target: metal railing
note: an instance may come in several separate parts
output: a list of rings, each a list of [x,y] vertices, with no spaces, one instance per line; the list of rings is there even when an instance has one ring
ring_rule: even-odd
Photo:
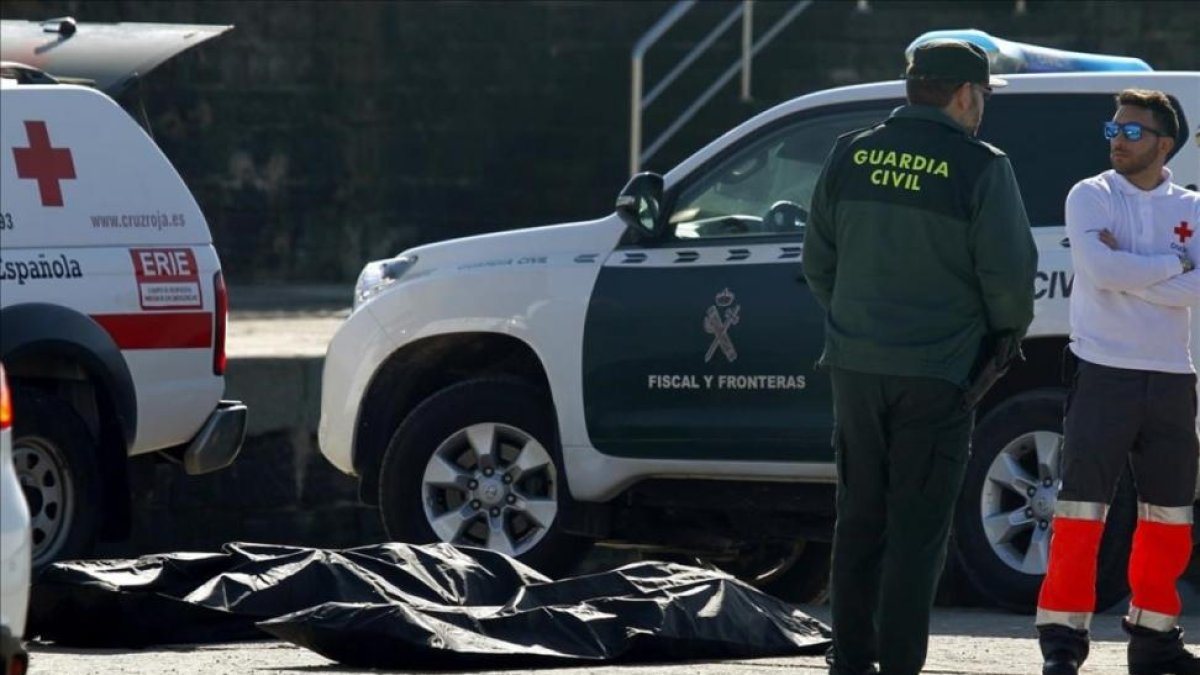
[[[741,69],[741,100],[750,101],[752,58],[769,42],[811,4],[813,0],[802,0],[796,3],[756,42],[752,43],[753,21],[753,0],[742,0],[647,94],[643,95],[644,83],[644,57],[648,50],[675,24],[696,5],[696,0],[678,0],[639,40],[632,51],[630,163],[630,174],[634,174]],[[645,149],[642,148],[643,132],[643,113],[662,93],[672,83],[725,33],[739,18],[742,19],[741,57],[724,72]],[[872,11],[870,0],[856,0],[855,12],[868,13]],[[1028,13],[1026,0],[1014,0],[1014,14],[1019,16]]]
[[[630,158],[630,174],[634,174],[736,74],[741,70],[741,100],[750,101],[752,58],[811,4],[813,0],[799,0],[770,27],[757,41],[753,42],[753,0],[742,0],[669,72],[644,96],[644,58],[647,51],[676,23],[695,6],[697,0],[680,0],[649,29],[635,45],[631,57],[632,79]],[[741,56],[727,69],[644,150],[642,146],[643,126],[643,113],[663,92],[673,82],[723,35],[738,19],[742,19]]]

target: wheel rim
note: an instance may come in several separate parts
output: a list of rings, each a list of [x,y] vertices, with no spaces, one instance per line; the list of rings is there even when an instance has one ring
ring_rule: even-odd
[[[983,530],[994,554],[1013,570],[1030,575],[1043,575],[1047,572],[1052,522],[1058,494],[1061,487],[1060,458],[1063,438],[1060,433],[1049,431],[1035,431],[1017,437],[999,452],[990,465],[981,491],[980,512]]]
[[[65,459],[58,447],[48,440],[36,437],[24,437],[17,440],[13,449],[13,459],[19,481],[30,511],[30,527],[33,546],[32,563],[36,567],[53,560],[70,530],[73,520],[73,506],[75,497]]]
[[[483,547],[517,557],[531,550],[546,536],[558,513],[558,485],[556,469],[550,454],[538,440],[523,430],[503,424],[483,423],[464,428],[450,436],[432,454],[425,468],[422,484],[424,511],[428,523],[440,540],[455,544]]]
[[[756,586],[761,586],[776,580],[788,571],[802,555],[808,545],[804,539],[784,545],[764,544],[742,552],[730,562],[717,565],[722,569]]]

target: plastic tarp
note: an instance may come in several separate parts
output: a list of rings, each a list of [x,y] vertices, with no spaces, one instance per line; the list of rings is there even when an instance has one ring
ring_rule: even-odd
[[[300,645],[348,666],[396,669],[508,667],[603,661],[661,661],[821,654],[829,646],[829,628],[792,606],[719,571],[662,562],[635,563],[614,570],[553,581],[508,556],[486,550],[445,545],[386,544],[335,550],[231,542],[219,553],[168,553],[127,560],[59,562],[44,569],[33,587],[28,634],[67,647],[122,647],[260,639],[272,636]]]

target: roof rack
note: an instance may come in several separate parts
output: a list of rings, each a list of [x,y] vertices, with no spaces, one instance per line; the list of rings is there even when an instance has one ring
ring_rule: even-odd
[[[18,84],[58,84],[59,80],[34,67],[22,63],[10,61],[0,61],[0,77],[16,80]]]
[[[58,76],[53,76],[37,68],[19,62],[9,61],[0,61],[0,77],[16,80],[18,84],[26,85],[31,84],[71,84],[95,87],[95,81],[87,78],[77,78]]]

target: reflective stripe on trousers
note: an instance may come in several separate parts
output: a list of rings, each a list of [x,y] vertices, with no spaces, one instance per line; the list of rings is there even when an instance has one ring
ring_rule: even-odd
[[[1108,508],[1107,504],[1096,502],[1058,501],[1053,526],[1048,569],[1039,594],[1036,625],[1058,624],[1079,630],[1088,630],[1095,607],[1096,574],[1098,554]]]
[[[1132,624],[1160,631],[1168,631],[1174,628],[1181,610],[1181,602],[1177,588],[1177,582],[1187,568],[1192,548],[1191,534],[1193,517],[1193,506],[1166,507],[1139,502],[1137,528],[1135,532],[1129,566],[1129,578],[1132,594],[1127,620]]]

